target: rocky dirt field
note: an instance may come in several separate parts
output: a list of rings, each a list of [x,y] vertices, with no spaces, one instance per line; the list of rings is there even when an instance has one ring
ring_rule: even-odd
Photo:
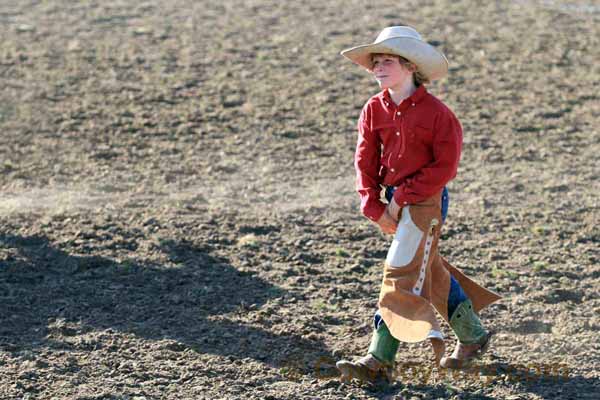
[[[600,4],[596,1],[339,1],[131,1],[3,0],[0,11],[0,399],[571,399],[597,398],[600,388],[599,210]],[[412,24],[450,59],[450,77],[428,88],[454,110],[463,123],[465,139],[459,176],[450,184],[451,204],[440,251],[456,265],[505,297],[482,313],[487,325],[497,332],[492,351],[470,370],[452,375],[432,368],[428,344],[401,345],[397,380],[392,385],[340,384],[331,365],[336,359],[364,354],[368,345],[384,259],[390,239],[360,215],[354,187],[353,157],[356,119],[364,102],[379,89],[366,73],[338,55],[343,48],[372,41],[383,26]]]

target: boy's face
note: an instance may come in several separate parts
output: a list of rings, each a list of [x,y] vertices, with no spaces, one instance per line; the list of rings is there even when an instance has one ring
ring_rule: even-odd
[[[373,64],[370,72],[371,72],[377,81],[381,89],[400,89],[405,84],[406,80],[412,80],[412,71],[399,61],[398,56],[385,54],[377,54],[372,57]]]

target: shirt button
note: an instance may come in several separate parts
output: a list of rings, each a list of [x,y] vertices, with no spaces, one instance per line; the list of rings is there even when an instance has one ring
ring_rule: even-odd
[[[408,205],[407,204],[406,200],[405,202],[403,202],[404,205]]]
[[[414,103],[412,103],[412,105],[414,108],[416,104]]]
[[[400,133],[398,130],[396,133],[396,136],[399,136],[400,134]]]
[[[399,111],[396,113],[399,117],[401,114],[401,112]]]
[[[395,169],[393,168],[391,168],[391,172],[395,172]]]

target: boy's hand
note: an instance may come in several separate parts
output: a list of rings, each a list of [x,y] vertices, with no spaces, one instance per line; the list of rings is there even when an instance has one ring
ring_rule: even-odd
[[[393,234],[396,232],[397,226],[397,220],[394,219],[389,213],[387,207],[385,211],[378,221],[376,221],[382,231],[387,234]]]

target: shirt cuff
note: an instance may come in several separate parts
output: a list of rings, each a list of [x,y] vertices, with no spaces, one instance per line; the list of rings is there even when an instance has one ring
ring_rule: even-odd
[[[365,207],[365,210],[363,210],[363,213],[366,217],[375,222],[379,220],[382,216],[385,211],[386,207],[386,205],[380,201],[378,199],[377,201],[372,203],[369,207]]]

